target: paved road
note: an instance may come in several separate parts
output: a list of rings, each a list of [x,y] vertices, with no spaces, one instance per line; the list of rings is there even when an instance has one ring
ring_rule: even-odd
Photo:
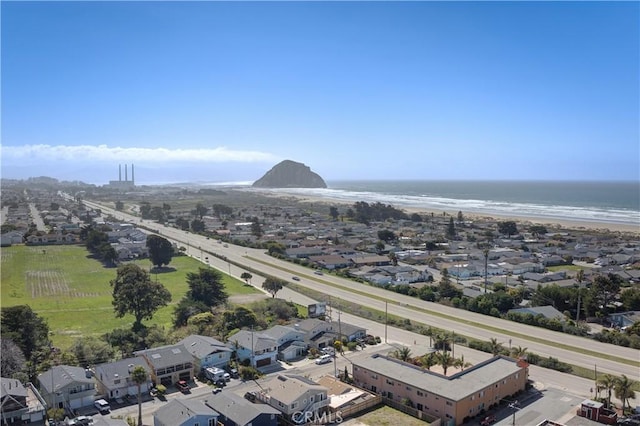
[[[487,316],[424,301],[330,275],[314,276],[309,269],[291,263],[277,260],[265,254],[263,250],[252,249],[230,244],[226,247],[215,240],[160,225],[151,221],[142,221],[138,218],[118,212],[92,202],[85,202],[91,206],[100,208],[118,218],[150,227],[165,237],[186,244],[189,253],[203,259],[207,256],[211,266],[239,277],[242,269],[207,253],[214,253],[225,256],[231,261],[282,279],[289,280],[293,274],[301,277],[299,284],[332,296],[377,309],[384,312],[386,299],[388,312],[418,322],[454,332],[458,334],[486,340],[496,338],[505,345],[526,347],[530,351],[546,357],[551,356],[572,364],[616,375],[624,374],[635,380],[640,380],[640,369],[636,366],[602,358],[599,354],[610,354],[638,363],[640,359],[640,351],[608,344]],[[298,304],[300,299],[293,292],[289,293],[284,291],[277,296],[291,299]],[[252,284],[259,286],[262,278],[253,273]],[[570,348],[563,349],[544,342],[560,342]],[[595,352],[593,354],[576,353],[571,347]],[[495,328],[490,331],[476,324]],[[330,284],[344,286],[339,289]]]

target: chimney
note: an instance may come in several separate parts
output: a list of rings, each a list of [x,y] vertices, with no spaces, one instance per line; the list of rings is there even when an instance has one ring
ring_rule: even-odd
[[[128,167],[126,163],[125,165],[125,182],[128,181],[127,170],[128,170],[127,166]]]
[[[131,178],[131,182],[132,184],[136,183],[134,181],[134,164],[132,164],[131,167],[131,174],[132,174]]]
[[[122,181],[122,175],[121,164],[119,164],[119,181]]]

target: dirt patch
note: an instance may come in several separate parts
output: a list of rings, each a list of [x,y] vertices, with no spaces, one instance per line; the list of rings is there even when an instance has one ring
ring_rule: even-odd
[[[240,305],[248,304],[257,301],[263,300],[270,297],[269,295],[265,294],[245,294],[243,295],[234,295],[229,297],[229,302]]]

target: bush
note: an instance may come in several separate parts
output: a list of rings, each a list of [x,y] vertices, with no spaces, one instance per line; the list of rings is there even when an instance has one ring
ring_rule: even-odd
[[[156,389],[158,393],[158,395],[164,395],[166,393],[166,389],[167,390],[165,386],[161,384],[160,384],[156,386]]]
[[[357,348],[357,342],[354,342],[352,341],[347,343],[347,347],[349,351],[355,351]]]

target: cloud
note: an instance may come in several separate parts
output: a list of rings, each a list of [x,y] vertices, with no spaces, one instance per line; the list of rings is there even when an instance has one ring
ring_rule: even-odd
[[[187,149],[122,147],[110,147],[106,145],[59,145],[55,146],[40,144],[41,145],[1,146],[3,160],[17,160],[24,161],[35,160],[89,161],[94,160],[119,162],[124,161],[134,161],[138,163],[161,163],[176,162],[185,163],[190,162],[205,163],[226,163],[230,162],[251,163],[273,162],[280,159],[273,154],[257,151],[232,150],[226,147],[219,147],[208,149]]]

